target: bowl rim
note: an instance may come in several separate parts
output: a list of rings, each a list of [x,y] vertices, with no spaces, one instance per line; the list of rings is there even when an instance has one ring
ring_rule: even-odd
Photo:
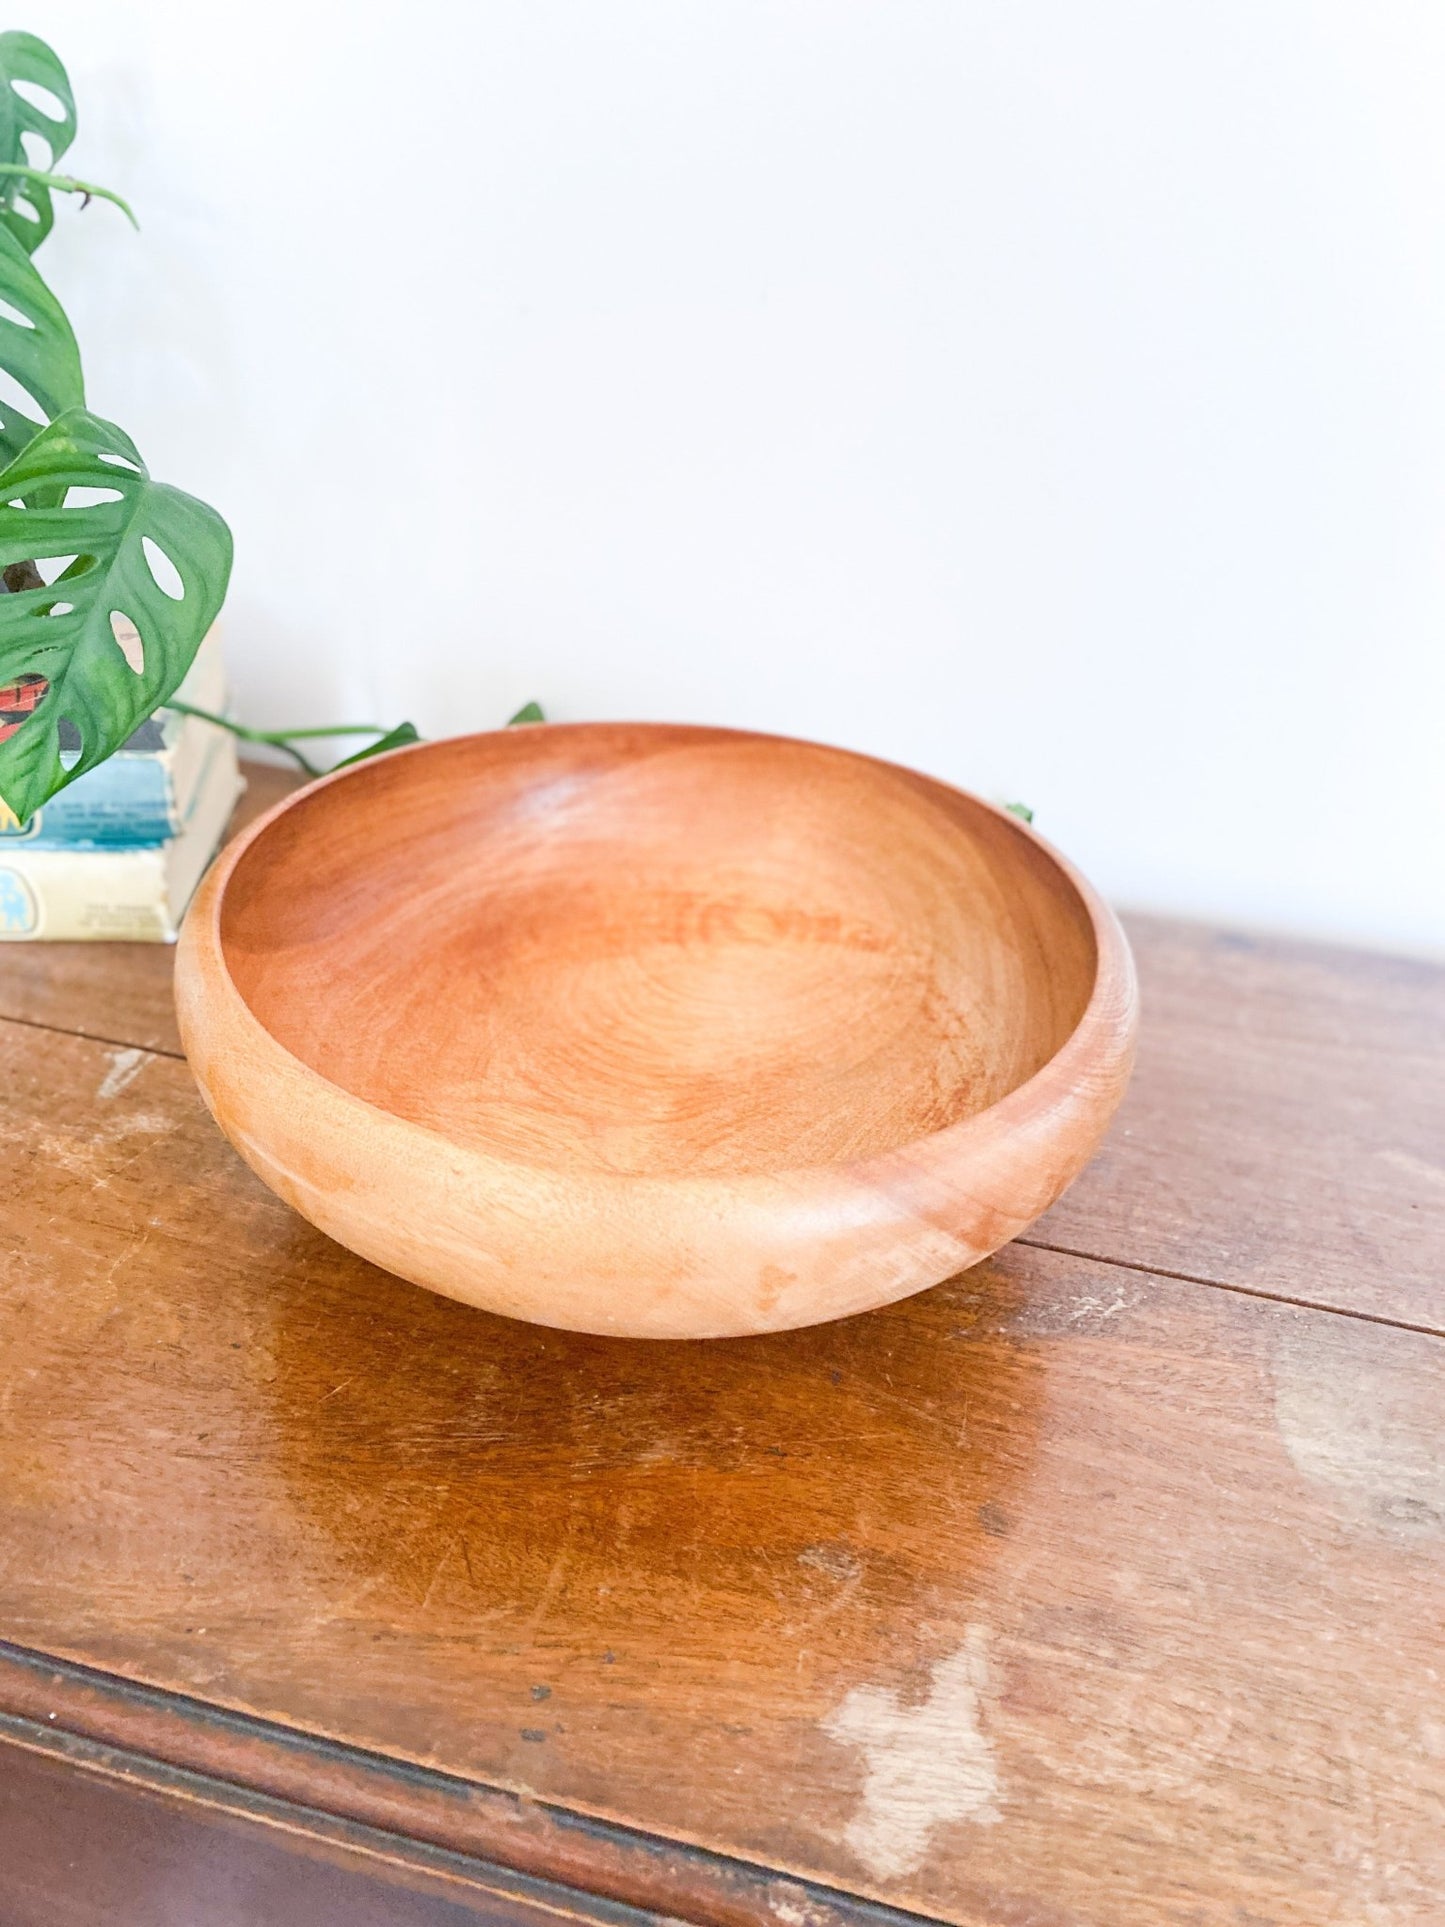
[[[239,1012],[302,1076],[366,1113],[501,1167],[541,1169],[490,1148],[462,1147],[444,1131],[392,1111],[335,1082],[284,1044],[253,1010],[231,975],[221,928],[227,886],[244,856],[278,819],[324,789],[366,776],[373,766],[432,753],[451,743],[537,732],[580,734],[622,729],[766,743],[815,750],[933,786],[989,813],[1048,859],[1078,897],[1089,920],[1095,948],[1094,982],[1075,1026],[1035,1073],[985,1108],[933,1131],[857,1158],[777,1166],[751,1176],[768,1184],[839,1176],[863,1181],[895,1164],[987,1132],[1012,1134],[1047,1117],[1081,1068],[1094,1065],[1100,1054],[1126,1078],[1132,1062],[1138,1022],[1138,987],[1132,950],[1114,911],[1068,858],[1017,813],[930,773],[871,754],[807,738],[734,726],[628,719],[522,724],[417,741],[332,770],[286,794],[222,847],[205,874],[184,917],[181,938],[188,949],[202,942]],[[665,1175],[618,1171],[605,1174],[608,1187],[687,1188],[736,1187],[742,1174],[684,1172]]]

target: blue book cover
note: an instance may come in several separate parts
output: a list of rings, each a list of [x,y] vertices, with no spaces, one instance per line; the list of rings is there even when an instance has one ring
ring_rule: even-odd
[[[0,802],[0,850],[14,843],[37,849],[98,849],[159,844],[176,835],[184,823],[212,741],[221,733],[216,727],[164,709],[140,725],[120,751],[59,793],[24,825]],[[226,706],[224,668],[214,636],[203,645],[178,695],[199,707],[222,713]],[[0,691],[0,723],[9,731],[20,726],[40,700],[28,686]],[[79,754],[79,743],[68,723],[61,723],[61,761]]]

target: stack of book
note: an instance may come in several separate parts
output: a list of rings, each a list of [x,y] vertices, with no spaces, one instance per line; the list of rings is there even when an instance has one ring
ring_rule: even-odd
[[[62,790],[23,826],[0,803],[0,940],[85,939],[174,942],[186,905],[219,844],[241,789],[235,738],[217,725],[164,709],[139,727],[118,753]],[[213,713],[226,713],[229,695],[218,641],[213,635],[203,645],[177,697]],[[0,689],[0,731],[7,732],[25,721],[27,689]],[[61,758],[79,751],[62,724]]]

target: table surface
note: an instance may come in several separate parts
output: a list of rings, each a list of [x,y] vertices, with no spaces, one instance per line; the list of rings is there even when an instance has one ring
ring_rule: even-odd
[[[890,1309],[811,1331],[696,1346],[607,1341],[509,1323],[419,1291],[348,1255],[272,1198],[215,1131],[179,1054],[163,948],[13,945],[0,952],[0,1104],[8,1156],[0,1282],[0,1736],[29,1770],[180,1795],[221,1824],[229,1800],[342,1856],[383,1838],[456,1900],[492,1868],[489,1919],[577,1911],[812,1927],[906,1910],[974,1927],[1438,1923],[1445,1892],[1445,1344],[1445,967],[1133,917],[1145,1015],[1136,1081],[1100,1159],[1029,1236],[963,1277]],[[285,779],[252,769],[252,809]]]

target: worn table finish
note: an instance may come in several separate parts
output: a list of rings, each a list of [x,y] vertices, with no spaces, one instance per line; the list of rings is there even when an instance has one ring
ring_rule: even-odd
[[[1134,919],[1146,1014],[1136,1083],[1102,1159],[1025,1241],[940,1289],[879,1313],[812,1331],[695,1347],[598,1341],[507,1323],[406,1287],[321,1238],[258,1185],[213,1129],[177,1052],[162,949],[11,946],[0,952],[0,1110],[9,1155],[0,1286],[0,1917],[9,1922],[647,1918],[804,1927],[911,1911],[971,1926],[1435,1922],[1445,1902],[1445,1458],[1438,1441],[1445,1376],[1445,970]]]

